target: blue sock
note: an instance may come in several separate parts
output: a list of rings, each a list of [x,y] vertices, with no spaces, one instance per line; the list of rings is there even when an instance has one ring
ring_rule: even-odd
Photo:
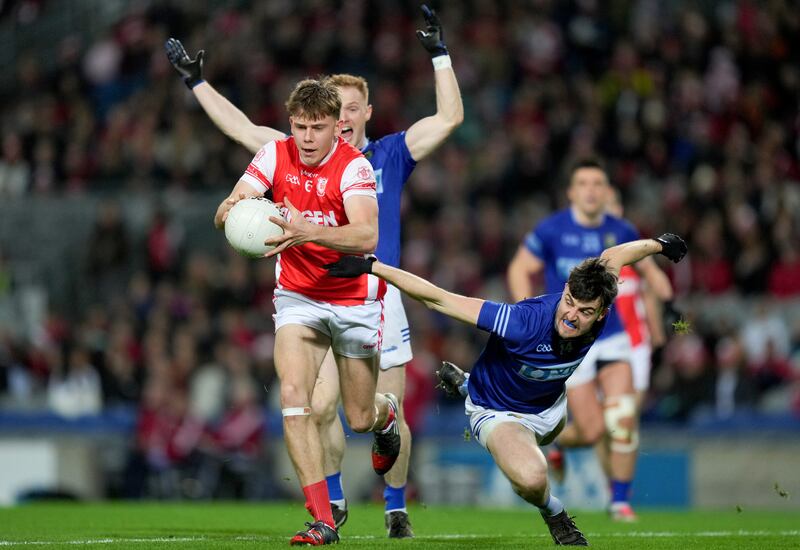
[[[329,499],[331,502],[344,500],[344,495],[341,480],[341,471],[326,477],[326,481],[328,489],[329,495]]]
[[[630,481],[611,480],[611,497],[612,503],[623,502],[629,502],[630,497],[631,483]]]
[[[543,506],[537,506],[543,514],[550,517],[557,515],[565,510],[562,502],[556,497],[551,494],[548,498],[547,503]]]
[[[405,485],[401,487],[397,488],[387,485],[383,494],[385,501],[385,511],[387,512],[399,510],[405,511],[406,507],[405,494]]]

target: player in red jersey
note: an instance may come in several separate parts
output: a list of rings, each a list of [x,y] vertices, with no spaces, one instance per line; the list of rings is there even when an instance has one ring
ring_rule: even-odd
[[[641,412],[643,402],[650,384],[651,361],[653,348],[662,347],[667,340],[662,321],[661,302],[650,287],[644,284],[638,272],[631,266],[624,266],[620,272],[619,281],[619,292],[615,303],[624,328],[631,340],[631,364],[637,411]],[[606,209],[614,216],[622,217],[623,209],[618,190],[614,189]]]
[[[341,74],[329,76],[330,82],[336,86],[342,98],[342,137],[365,154],[373,167],[378,181],[379,239],[376,254],[383,262],[393,266],[399,266],[401,242],[401,193],[416,164],[433,153],[463,120],[463,106],[456,77],[444,39],[442,26],[436,13],[423,4],[421,8],[426,24],[425,30],[417,30],[416,35],[431,57],[436,91],[436,112],[417,121],[406,130],[374,140],[367,138],[366,126],[372,115],[368,83],[360,76]],[[406,385],[405,366],[413,358],[409,325],[399,292],[389,284],[384,301],[384,328],[377,390],[394,394],[400,403],[398,421],[402,442],[400,454],[393,468],[384,476],[385,524],[389,538],[407,538],[414,536],[406,505],[406,489],[411,448],[411,432],[404,418],[403,401]],[[284,139],[285,133],[269,127],[256,125],[203,78],[203,49],[192,60],[179,40],[171,37],[165,44],[167,56],[208,116],[221,131],[255,155],[267,141]],[[325,471],[337,530],[347,521],[348,512],[341,472],[346,440],[338,413],[340,396],[338,370],[330,353],[323,362],[313,394],[312,416],[318,424],[322,440]]]
[[[297,85],[286,102],[292,136],[263,145],[228,198],[221,203],[214,219],[216,227],[222,229],[229,210],[240,198],[260,196],[270,188],[286,219],[270,218],[284,229],[284,234],[266,241],[276,247],[266,255],[277,256],[275,364],[281,383],[281,402],[286,445],[306,497],[306,506],[315,521],[291,538],[291,544],[321,545],[338,542],[323,470],[322,446],[317,426],[311,417],[311,399],[319,369],[329,348],[333,350],[340,377],[343,408],[350,427],[357,432],[373,432],[375,436],[372,455],[374,469],[380,476],[390,469],[400,452],[400,436],[396,420],[398,404],[393,394],[375,394],[383,318],[384,283],[370,274],[350,281],[331,277],[322,266],[346,255],[374,252],[378,236],[378,213],[375,176],[372,167],[362,154],[339,136],[341,98],[333,84],[320,80],[304,80]]]

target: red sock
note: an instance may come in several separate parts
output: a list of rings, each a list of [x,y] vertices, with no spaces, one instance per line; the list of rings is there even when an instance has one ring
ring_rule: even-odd
[[[322,521],[331,527],[335,526],[332,514],[327,484],[324,479],[320,481],[307,486],[303,487],[303,491],[306,498],[306,507],[316,521]]]

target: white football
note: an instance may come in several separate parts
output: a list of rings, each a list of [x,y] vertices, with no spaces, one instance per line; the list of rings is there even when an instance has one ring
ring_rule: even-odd
[[[263,244],[267,238],[283,234],[283,229],[269,220],[270,216],[282,218],[282,214],[272,201],[262,197],[241,199],[230,210],[224,225],[226,238],[231,246],[242,255],[255,258],[260,257],[275,247]]]

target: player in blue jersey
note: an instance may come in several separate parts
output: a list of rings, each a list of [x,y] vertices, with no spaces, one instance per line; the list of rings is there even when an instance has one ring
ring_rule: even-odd
[[[367,138],[365,127],[372,115],[367,82],[362,77],[343,74],[329,77],[342,96],[341,135],[351,144],[361,150],[373,166],[377,182],[379,213],[379,241],[376,253],[389,265],[400,265],[400,203],[402,190],[417,162],[428,156],[443,143],[463,119],[463,105],[448,51],[444,43],[442,28],[436,13],[422,5],[427,30],[417,32],[418,39],[431,56],[434,70],[437,112],[420,120],[406,130],[372,141]],[[227,135],[255,154],[266,142],[285,137],[281,131],[253,124],[244,114],[221,95],[202,76],[203,51],[191,60],[178,40],[170,39],[166,45],[168,56],[213,122]],[[332,355],[328,354],[321,369],[313,395],[312,412],[318,423],[324,450],[325,472],[337,528],[347,520],[347,512],[340,474],[346,439],[338,416],[339,376]],[[399,292],[389,285],[385,298],[384,329],[377,392],[394,394],[402,405],[405,388],[405,366],[412,358],[409,329]],[[405,492],[410,452],[411,436],[400,406],[401,452],[393,468],[385,475],[386,525],[390,538],[402,538],[413,536],[405,504]]]
[[[599,258],[586,259],[570,271],[567,282],[555,293],[524,300],[512,305],[497,303],[450,293],[412,274],[384,264],[373,258],[345,256],[335,263],[326,266],[333,276],[354,277],[364,273],[373,273],[434,310],[489,332],[489,340],[470,373],[466,409],[473,435],[492,455],[497,465],[509,480],[516,493],[539,509],[557,545],[587,545],[586,539],[577,528],[560,501],[550,493],[547,475],[547,462],[539,446],[550,443],[563,428],[566,420],[567,400],[566,383],[606,326],[610,307],[617,292],[617,279],[622,266],[636,262],[653,254],[661,253],[676,263],[686,254],[686,245],[678,236],[666,234],[658,238],[633,241],[605,250]]]
[[[616,311],[612,307],[603,333],[567,384],[570,406],[570,422],[557,441],[559,447],[574,447],[595,445],[609,480],[612,498],[609,510],[614,519],[625,521],[636,520],[629,499],[638,448],[638,418],[630,360],[630,342]],[[612,192],[605,170],[597,160],[579,162],[572,170],[567,193],[571,205],[543,220],[527,235],[508,268],[508,281],[512,299],[519,300],[535,294],[531,277],[543,272],[545,292],[555,292],[564,286],[571,268],[589,257],[598,256],[605,248],[640,238],[631,223],[606,213],[606,205]],[[672,290],[668,278],[650,257],[633,266],[662,301],[672,299]],[[563,471],[563,455],[557,449],[550,457],[557,479]],[[598,399],[598,389],[602,394],[602,404]]]

